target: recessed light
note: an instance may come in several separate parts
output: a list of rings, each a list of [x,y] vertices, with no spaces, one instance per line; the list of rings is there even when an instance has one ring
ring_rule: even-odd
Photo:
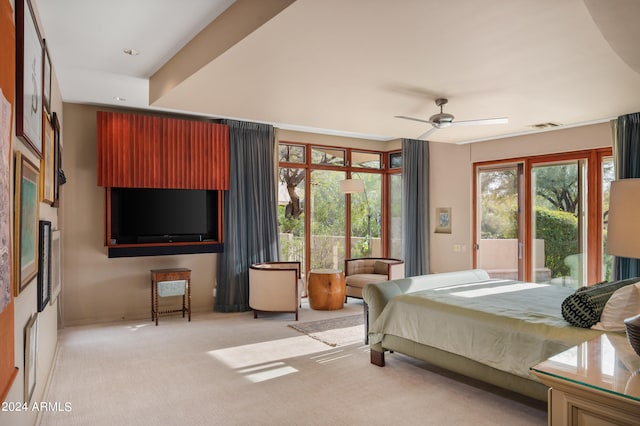
[[[140,54],[141,53],[137,50],[132,48],[127,48],[123,50],[124,53],[131,56],[136,56]]]
[[[122,102],[126,101],[126,98],[118,96],[115,96],[114,99],[118,101]]]

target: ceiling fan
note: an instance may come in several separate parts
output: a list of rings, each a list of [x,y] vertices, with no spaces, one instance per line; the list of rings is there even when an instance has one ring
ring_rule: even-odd
[[[433,127],[423,134],[416,138],[419,139],[423,139],[432,133],[439,129],[450,127],[495,124],[504,124],[508,122],[508,118],[495,118],[460,121],[454,121],[455,117],[451,114],[443,112],[443,105],[448,104],[448,99],[444,98],[439,98],[435,100],[436,105],[440,107],[440,113],[434,114],[427,120],[406,116],[396,116],[396,118],[400,118],[410,120],[431,124]]]

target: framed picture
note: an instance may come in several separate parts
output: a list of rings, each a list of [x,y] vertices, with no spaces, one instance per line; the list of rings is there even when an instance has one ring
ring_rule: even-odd
[[[12,205],[11,200],[11,191],[10,186],[12,181],[11,168],[11,162],[13,157],[11,147],[11,129],[10,121],[12,106],[4,95],[3,90],[0,88],[0,314],[12,301],[12,297],[13,289],[11,277],[13,256],[11,252],[12,234],[13,232],[11,218]],[[0,379],[0,387],[4,385],[4,380]],[[10,329],[13,330],[13,321]]]
[[[49,221],[40,220],[39,225],[39,263],[38,286],[38,312],[42,312],[49,302],[50,300],[51,278],[51,222]]]
[[[55,168],[54,158],[55,156],[54,131],[50,117],[45,114],[45,131],[44,140],[45,140],[43,148],[44,149],[43,156],[40,162],[41,186],[41,197],[42,201],[54,204],[55,192],[54,184]]]
[[[42,100],[43,88],[43,52],[42,39],[35,19],[30,0],[15,0],[16,26],[16,103],[15,107],[16,115],[16,135],[22,139],[40,159],[43,153],[43,104]]]
[[[60,193],[60,187],[64,182],[62,178],[63,177],[62,164],[62,151],[60,137],[60,126],[57,113],[53,111],[52,115],[53,137],[53,160],[54,164],[53,171],[53,184],[54,194],[52,206],[55,207],[59,207]]]
[[[47,114],[50,114],[51,108],[51,62],[46,41],[47,40],[43,40],[43,107]]]
[[[436,222],[435,233],[451,233],[451,208],[436,208]]]
[[[38,273],[38,250],[39,188],[39,173],[37,167],[17,150],[15,160],[15,173],[14,204],[15,208],[14,221],[14,263],[15,288],[14,295],[18,296]]]
[[[51,290],[50,303],[53,304],[61,292],[62,281],[61,276],[61,230],[53,230],[51,236]]]
[[[25,327],[24,340],[25,344],[24,351],[24,402],[29,405],[36,385],[36,378],[37,338],[38,313],[31,316]]]

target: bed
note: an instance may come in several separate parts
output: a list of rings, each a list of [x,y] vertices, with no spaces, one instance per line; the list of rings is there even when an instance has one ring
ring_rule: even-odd
[[[547,388],[528,371],[530,367],[558,353],[599,335],[602,331],[572,326],[563,317],[561,309],[562,302],[576,290],[571,288],[501,279],[491,279],[484,270],[472,270],[408,278],[367,285],[363,293],[368,311],[368,332],[372,363],[381,366],[385,364],[384,351],[402,353],[467,376],[541,400],[547,400]]]

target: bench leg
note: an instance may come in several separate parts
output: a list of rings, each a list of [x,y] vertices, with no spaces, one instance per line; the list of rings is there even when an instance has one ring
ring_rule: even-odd
[[[379,352],[374,350],[370,350],[370,357],[371,363],[380,367],[384,367],[385,365],[384,352]]]

